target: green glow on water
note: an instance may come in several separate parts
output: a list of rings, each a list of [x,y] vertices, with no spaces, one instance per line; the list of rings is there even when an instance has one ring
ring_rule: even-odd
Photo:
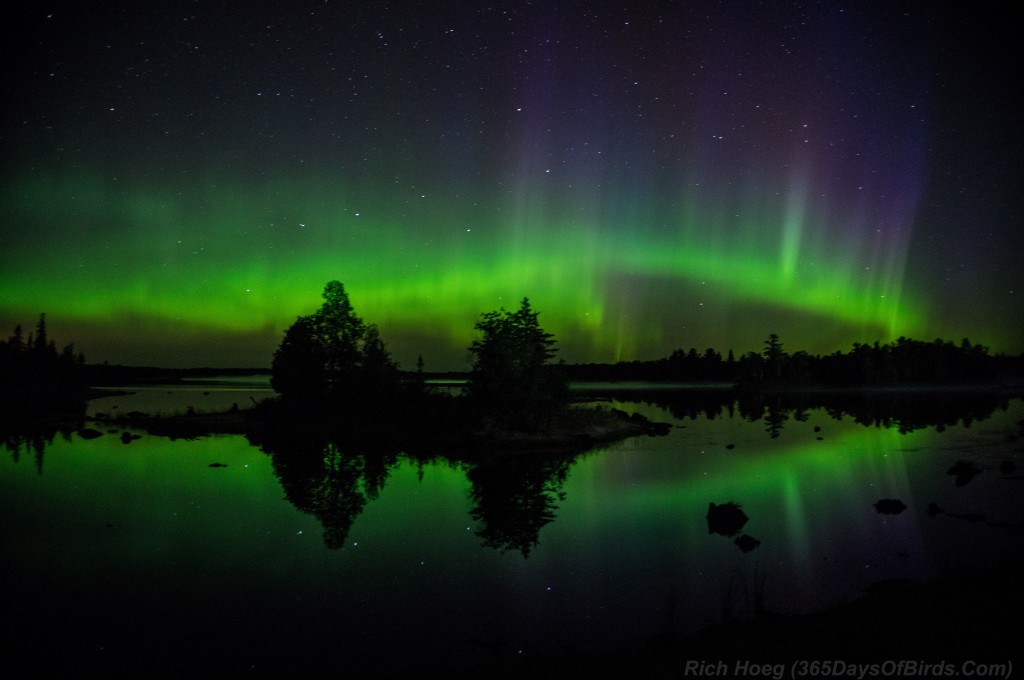
[[[169,616],[138,624],[156,638],[188,621],[200,648],[216,638],[201,612],[218,611],[216,626],[258,635],[251,621],[288,621],[302,637],[323,624],[350,643],[337,654],[385,648],[396,635],[419,641],[407,653],[449,653],[468,639],[502,639],[536,652],[581,636],[596,640],[657,634],[669,597],[681,602],[679,625],[687,630],[720,620],[724,595],[741,593],[764,576],[766,604],[780,611],[804,611],[833,604],[884,578],[927,579],[962,567],[966,559],[986,561],[1007,550],[1007,534],[948,516],[928,517],[925,508],[932,501],[952,512],[983,511],[994,521],[1021,522],[1019,498],[995,470],[1008,451],[1006,437],[1024,414],[1019,399],[1009,409],[973,426],[900,433],[810,411],[805,423],[791,418],[773,440],[762,422],[726,417],[677,421],[669,437],[627,439],[574,461],[553,505],[554,519],[541,527],[529,556],[482,546],[486,519],[475,520],[468,467],[395,459],[378,495],[369,494],[339,549],[326,549],[321,515],[306,514],[287,501],[272,459],[237,436],[175,441],[145,435],[125,446],[115,433],[91,440],[58,438],[47,446],[40,475],[30,452],[23,450],[0,470],[1,528],[15,558],[9,567],[41,607],[94,617],[93,611],[122,611],[144,602]],[[750,519],[743,531],[762,543],[745,555],[726,537],[707,533],[707,503],[740,502]],[[986,471],[966,487],[955,487],[945,469],[961,457],[971,457]],[[346,507],[329,480],[310,479],[324,510]],[[898,515],[880,515],[872,505],[881,498],[900,498],[909,508]],[[670,421],[657,406],[623,403],[618,405]],[[118,622],[101,618],[95,624],[118,629]],[[244,645],[223,658],[246,653]]]

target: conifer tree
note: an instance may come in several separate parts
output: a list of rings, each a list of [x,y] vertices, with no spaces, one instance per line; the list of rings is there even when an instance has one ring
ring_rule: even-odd
[[[518,310],[511,312],[504,309],[483,313],[475,327],[482,335],[472,343],[469,349],[474,356],[470,379],[469,396],[490,421],[500,426],[531,429],[539,426],[565,401],[567,390],[563,381],[548,363],[556,353],[554,336],[541,328],[538,321],[538,313],[533,311],[528,299],[524,297]]]
[[[337,280],[326,283],[322,296],[324,300],[319,310],[312,315],[300,316],[287,330],[281,344],[275,352],[271,372],[271,386],[284,396],[306,398],[376,396],[391,392],[399,383],[398,367],[391,358],[376,326],[368,326],[355,312],[343,284]]]

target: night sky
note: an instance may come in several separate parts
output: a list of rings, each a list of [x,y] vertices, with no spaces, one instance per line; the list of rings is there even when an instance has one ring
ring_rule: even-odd
[[[660,358],[677,348],[759,351],[768,333],[779,333],[786,349],[828,353],[860,342],[967,337],[998,352],[1024,352],[1024,305],[1019,48],[1024,32],[1009,8],[963,3],[950,10],[929,2],[617,2],[565,3],[549,0],[533,3],[305,3],[141,2],[21,3],[4,20],[2,214],[0,230],[0,336],[46,312],[51,337],[84,352],[89,361],[167,366],[267,366],[288,324],[319,306],[326,281],[344,281],[357,314],[381,327],[382,336],[405,369],[422,353],[428,370],[465,369],[477,315],[528,298],[570,362]]]

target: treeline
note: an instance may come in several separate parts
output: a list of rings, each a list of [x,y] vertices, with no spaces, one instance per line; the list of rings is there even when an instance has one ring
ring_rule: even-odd
[[[694,347],[688,350],[676,349],[669,357],[646,361],[639,360],[623,361],[612,364],[591,363],[581,364],[565,364],[560,367],[568,380],[581,382],[592,381],[604,381],[615,382],[628,381],[709,382],[736,383],[737,363],[731,350],[725,358],[711,347],[700,354]]]
[[[73,344],[68,344],[58,351],[56,343],[47,334],[45,314],[41,314],[34,330],[25,337],[22,326],[18,325],[11,336],[5,341],[0,341],[0,399],[6,408],[13,406],[56,406],[78,402],[84,399],[88,385],[85,373],[85,356],[75,352]]]
[[[772,333],[765,342],[763,352],[749,352],[736,359],[730,349],[725,357],[711,347],[700,353],[694,347],[688,351],[676,350],[666,358],[650,361],[620,362],[616,364],[578,364],[563,366],[567,379],[578,381],[718,382],[753,388],[794,387],[856,387],[990,383],[1008,376],[1020,377],[1024,372],[1024,356],[989,355],[989,349],[964,338],[959,344],[938,339],[930,343],[901,337],[893,343],[853,344],[851,351],[813,356],[805,351],[787,352],[778,336]]]

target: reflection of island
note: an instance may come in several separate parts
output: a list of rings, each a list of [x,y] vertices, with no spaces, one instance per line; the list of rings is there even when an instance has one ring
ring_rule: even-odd
[[[377,497],[394,462],[392,457],[343,452],[334,443],[328,443],[318,455],[272,454],[274,470],[284,489],[288,500],[300,510],[316,516],[323,527],[324,544],[331,549],[342,548],[353,523],[368,501]]]
[[[495,442],[464,436],[439,437],[448,430],[431,429],[429,416],[417,421],[425,436],[417,437],[406,428],[396,428],[390,438],[381,436],[379,427],[357,436],[358,428],[341,418],[269,406],[262,410],[261,429],[248,437],[273,457],[274,468],[293,505],[318,517],[324,527],[326,544],[334,549],[342,547],[353,522],[369,500],[375,499],[400,457],[422,463],[442,459],[465,471],[471,484],[472,518],[481,524],[477,532],[486,546],[503,551],[514,550],[528,556],[539,540],[540,530],[554,519],[568,472],[583,447],[572,447],[558,451],[540,450],[524,440],[522,449],[509,449],[509,441]],[[864,426],[894,427],[903,432],[929,426],[941,429],[961,422],[965,427],[1009,406],[1007,397],[990,393],[903,392],[807,393],[737,393],[721,390],[616,394],[620,398],[654,403],[670,410],[676,417],[717,419],[726,415],[764,424],[768,437],[779,437],[787,421],[806,422],[810,410],[821,409],[837,420],[848,416]]]
[[[646,403],[664,408],[679,420],[714,419],[734,416],[737,412],[748,422],[763,421],[770,436],[777,437],[790,419],[799,422],[806,421],[808,411],[821,409],[837,420],[849,417],[860,425],[897,429],[904,433],[930,427],[941,431],[948,427],[959,425],[969,427],[975,422],[990,418],[995,412],[1008,410],[1011,397],[998,391],[979,390],[911,389],[876,389],[761,392],[729,389],[617,389],[613,386],[599,393],[602,397]]]
[[[288,499],[299,510],[314,515],[322,524],[325,545],[333,550],[342,548],[355,519],[363,510],[368,501],[377,498],[397,460],[397,450],[344,436],[333,428],[320,424],[331,421],[289,418],[267,424],[258,440],[250,438],[271,456],[275,474],[280,481]]]
[[[565,499],[561,488],[577,455],[573,452],[534,451],[530,452],[484,451],[478,447],[458,446],[441,455],[376,437],[355,436],[338,419],[304,418],[293,413],[289,417],[266,421],[259,435],[250,436],[250,440],[271,456],[274,470],[284,489],[288,500],[299,509],[317,517],[323,527],[325,544],[332,549],[342,549],[354,521],[369,501],[377,498],[400,458],[422,464],[441,459],[465,471],[471,484],[472,516],[482,526],[477,532],[486,546],[503,551],[516,549],[526,557],[538,542],[540,530],[555,518],[558,502]]]

